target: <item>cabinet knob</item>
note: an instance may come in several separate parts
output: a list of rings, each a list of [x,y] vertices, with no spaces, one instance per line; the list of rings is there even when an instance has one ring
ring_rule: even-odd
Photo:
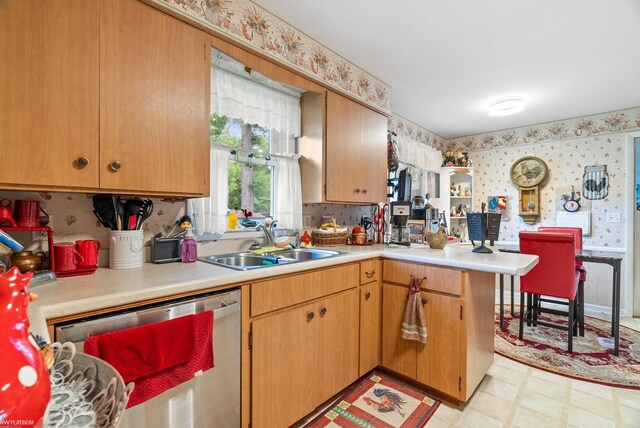
[[[355,191],[355,193],[359,193],[358,194],[361,192],[360,188],[356,188]]]
[[[76,161],[77,165],[81,168],[84,168],[89,165],[89,160],[85,157],[79,157]]]
[[[422,298],[421,301],[422,304],[424,305],[428,303],[428,299],[426,298]]]
[[[365,194],[369,191],[367,190],[369,189],[365,188],[361,191]]]
[[[122,165],[118,160],[111,162],[110,167],[113,171],[116,171],[120,169]]]
[[[307,315],[307,321],[311,321],[314,317],[315,316],[314,312],[308,312]]]
[[[371,295],[371,293],[370,292],[366,292],[365,296],[365,300],[369,301],[368,300],[370,299]]]
[[[324,308],[321,308],[320,312],[320,316],[323,317],[326,315],[327,311],[326,307],[322,307]]]
[[[372,278],[375,274],[375,270],[373,270],[369,272],[367,271],[365,271],[365,274],[367,278]]]

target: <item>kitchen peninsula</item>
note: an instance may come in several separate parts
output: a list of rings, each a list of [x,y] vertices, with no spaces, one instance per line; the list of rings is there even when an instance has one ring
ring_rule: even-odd
[[[453,401],[467,401],[493,362],[493,333],[495,301],[495,274],[523,275],[536,265],[538,257],[518,254],[476,254],[467,246],[451,244],[441,251],[424,247],[396,248],[378,246],[362,247],[338,247],[344,254],[322,260],[269,267],[241,272],[204,263],[151,265],[129,270],[100,269],[93,276],[63,279],[34,289],[40,298],[30,306],[31,330],[48,337],[58,323],[232,287],[240,287],[242,291],[242,426],[270,426],[278,418],[279,423],[294,423],[374,367],[380,366],[426,386],[432,391]],[[426,279],[421,287],[427,320],[428,342],[422,345],[400,339],[399,329],[411,275]],[[329,374],[313,394],[302,397],[299,391],[319,367]],[[282,361],[283,352],[299,362]],[[318,348],[311,354],[307,353],[309,346]]]

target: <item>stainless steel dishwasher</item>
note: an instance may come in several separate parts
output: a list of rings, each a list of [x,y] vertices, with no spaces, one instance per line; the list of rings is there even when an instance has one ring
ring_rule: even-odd
[[[232,289],[218,293],[161,303],[127,310],[104,316],[96,317],[55,325],[55,340],[59,342],[74,342],[78,351],[82,351],[84,342],[87,337],[155,323],[210,310],[214,311],[213,343],[215,364],[214,368],[141,404],[125,410],[121,427],[134,428],[163,428],[240,427],[240,330],[241,326],[240,305],[240,289]]]

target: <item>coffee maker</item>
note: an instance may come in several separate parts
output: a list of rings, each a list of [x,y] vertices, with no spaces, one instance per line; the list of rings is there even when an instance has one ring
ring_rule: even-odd
[[[407,222],[411,214],[411,201],[398,201],[390,203],[391,219],[391,239],[390,244],[397,245],[410,246],[409,231],[407,226]]]
[[[430,204],[430,195],[428,192],[423,199],[421,196],[414,196],[412,200],[411,215],[410,219],[417,220],[423,220],[425,223],[425,228],[433,233],[439,232],[440,224],[440,216],[438,210]]]

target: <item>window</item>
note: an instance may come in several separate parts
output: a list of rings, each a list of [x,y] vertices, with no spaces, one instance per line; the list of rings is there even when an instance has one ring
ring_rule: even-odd
[[[270,145],[271,129],[253,124],[245,124],[242,120],[230,118],[212,112],[210,122],[210,130],[211,142],[237,148],[236,153],[231,153],[229,159],[228,182],[228,208],[236,210],[241,208],[253,213],[257,217],[269,217],[273,211],[272,201],[273,177],[273,166],[265,159],[270,151]],[[248,153],[254,156],[249,158]]]
[[[251,212],[259,223],[261,217],[273,216],[281,227],[297,229],[302,228],[302,197],[300,171],[295,146],[295,137],[300,135],[301,121],[300,97],[303,91],[272,80],[250,69],[232,58],[214,50],[212,56],[210,128],[211,152],[210,197],[189,200],[189,211],[195,223],[196,235],[219,234],[227,230],[229,209],[241,208]]]

